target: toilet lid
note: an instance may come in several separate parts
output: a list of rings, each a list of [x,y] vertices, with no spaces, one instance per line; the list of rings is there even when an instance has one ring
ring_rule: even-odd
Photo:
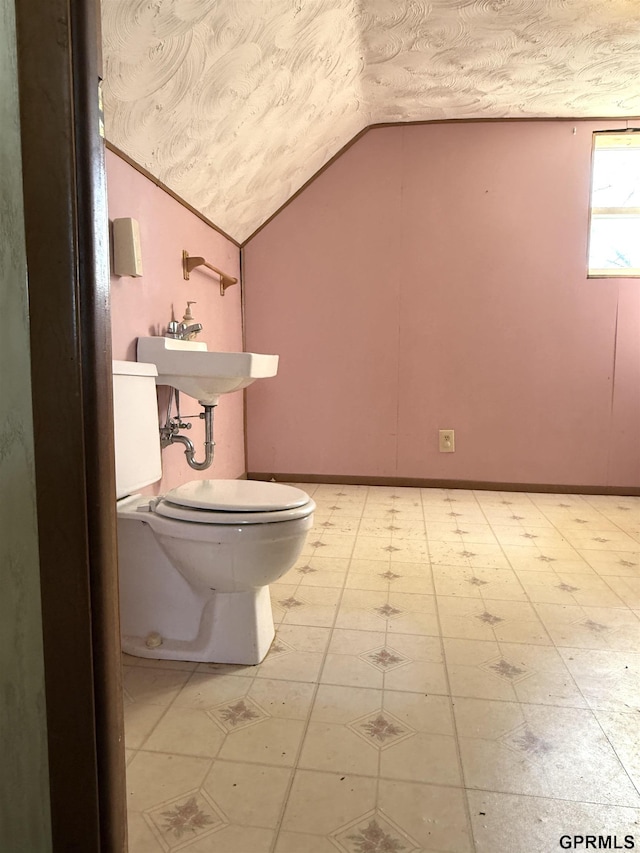
[[[302,490],[291,486],[271,482],[244,480],[207,480],[193,481],[179,486],[167,492],[164,496],[165,500],[180,506],[219,511],[248,512],[260,512],[290,509],[302,506],[309,502],[309,496]]]
[[[214,524],[257,524],[299,519],[311,515],[315,509],[315,504],[305,492],[294,487],[269,482],[234,480],[203,480],[185,484],[169,491],[155,506],[154,513],[177,520]]]

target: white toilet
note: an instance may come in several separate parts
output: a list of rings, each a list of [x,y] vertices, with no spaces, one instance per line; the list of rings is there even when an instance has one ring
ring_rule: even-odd
[[[118,543],[122,645],[126,653],[149,658],[244,664],[257,664],[264,658],[273,639],[274,629],[268,586],[292,567],[301,552],[307,532],[313,524],[314,501],[302,490],[282,484],[241,480],[199,480],[186,483],[157,498],[135,494],[135,490],[158,481],[162,475],[155,378],[156,366],[146,363],[113,361]]]

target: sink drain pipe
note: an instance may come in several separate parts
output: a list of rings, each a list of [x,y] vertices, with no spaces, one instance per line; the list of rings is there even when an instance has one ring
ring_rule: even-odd
[[[179,397],[179,392],[171,386],[165,425],[160,427],[161,447],[164,448],[176,442],[182,443],[185,447],[185,455],[188,465],[192,468],[200,471],[209,468],[213,461],[215,443],[213,439],[213,411],[215,405],[203,405],[204,411],[196,416],[184,416],[187,417],[198,417],[205,420],[205,440],[204,444],[205,456],[204,460],[199,462],[195,458],[196,452],[193,442],[185,436],[179,434],[179,429],[190,429],[192,424],[183,422],[180,414]],[[171,416],[174,397],[176,401],[176,418]]]

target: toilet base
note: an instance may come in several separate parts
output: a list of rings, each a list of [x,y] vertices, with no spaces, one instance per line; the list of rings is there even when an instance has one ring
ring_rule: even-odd
[[[136,656],[146,658],[232,664],[257,665],[263,660],[269,649],[275,634],[268,585],[254,590],[232,593],[215,593],[207,602],[203,609],[197,636],[192,640],[181,640],[163,636],[161,630],[152,631],[144,637],[122,635],[122,647],[124,652]],[[147,642],[155,632],[160,636],[161,644],[150,647]]]

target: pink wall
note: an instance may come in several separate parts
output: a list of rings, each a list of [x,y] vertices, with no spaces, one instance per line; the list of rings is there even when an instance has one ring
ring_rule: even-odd
[[[181,320],[188,299],[196,301],[192,308],[195,319],[204,326],[199,336],[212,349],[231,351],[242,350],[242,330],[240,286],[232,286],[221,298],[218,278],[207,271],[195,270],[187,283],[182,276],[182,249],[204,257],[216,266],[239,278],[239,249],[227,239],[211,228],[112,152],[107,152],[109,218],[131,217],[139,221],[144,275],[139,278],[111,276],[111,289],[113,359],[136,360],[136,337],[162,334],[174,311],[175,319]],[[240,392],[223,396],[214,413],[214,438],[216,442],[214,462],[208,471],[198,472],[188,467],[181,447],[176,445],[163,450],[163,479],[147,491],[159,493],[186,481],[201,478],[234,478],[245,473],[244,448],[243,398]],[[203,458],[204,432],[202,422],[197,420],[188,434],[198,449],[196,459]],[[182,395],[181,402],[182,414],[197,414],[202,410],[195,400]],[[166,388],[161,388],[159,393],[163,420],[167,399]]]
[[[375,129],[366,134],[248,243],[245,249],[246,336],[248,349],[281,354],[279,376],[248,390],[248,467],[250,472],[418,478],[574,485],[640,486],[640,282],[636,280],[587,280],[585,270],[592,131],[625,124],[553,121],[439,124]],[[438,428],[456,429],[456,453],[438,453]]]

